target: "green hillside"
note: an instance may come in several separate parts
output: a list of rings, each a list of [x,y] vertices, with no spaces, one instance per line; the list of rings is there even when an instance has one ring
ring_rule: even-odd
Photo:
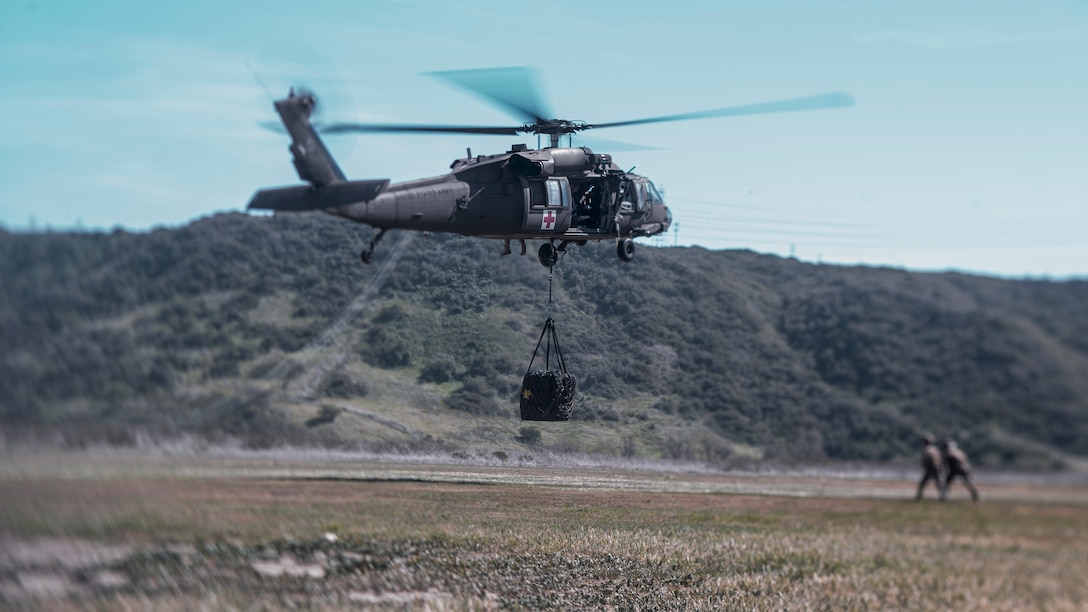
[[[552,311],[569,370],[579,378],[574,421],[528,426],[516,418],[519,384],[547,314],[548,272],[532,257],[500,257],[496,241],[445,236],[390,235],[369,267],[356,257],[369,236],[367,228],[320,215],[262,217],[224,213],[180,228],[148,232],[0,234],[0,422],[8,432],[55,430],[73,434],[142,432],[240,436],[252,442],[433,446],[455,452],[510,452],[535,441],[553,450],[716,461],[769,458],[789,461],[914,459],[920,431],[957,436],[980,464],[1037,468],[1057,467],[1067,457],[1088,454],[1088,281],[998,280],[960,274],[913,273],[894,269],[816,265],[743,251],[642,247],[632,263],[621,263],[608,243],[572,249],[556,268]],[[412,240],[384,282],[315,345],[374,278],[404,236]]]

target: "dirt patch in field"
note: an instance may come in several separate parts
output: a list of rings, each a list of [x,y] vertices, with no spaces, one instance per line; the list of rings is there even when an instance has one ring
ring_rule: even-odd
[[[117,588],[127,585],[127,577],[105,568],[131,554],[133,547],[126,545],[108,545],[90,541],[67,538],[16,538],[0,536],[0,601],[14,602],[64,598],[88,592],[96,588]]]

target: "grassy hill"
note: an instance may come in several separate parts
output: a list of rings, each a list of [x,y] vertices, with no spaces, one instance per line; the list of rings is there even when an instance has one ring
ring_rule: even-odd
[[[301,443],[432,446],[454,452],[516,452],[531,448],[729,462],[742,459],[821,460],[914,460],[920,431],[957,436],[978,464],[1054,468],[1064,457],[1088,454],[1088,281],[998,280],[960,274],[913,273],[894,269],[816,265],[743,251],[709,251],[698,248],[641,248],[632,263],[619,262],[609,244],[572,248],[556,268],[552,309],[568,368],[579,380],[574,422],[529,425],[516,418],[519,384],[547,314],[548,272],[532,257],[500,257],[498,242],[447,236],[391,235],[370,267],[357,261],[368,229],[321,215],[263,217],[224,213],[175,229],[148,232],[0,234],[0,422],[8,432],[46,429],[90,436],[94,431],[238,435],[256,444],[287,440]],[[381,285],[369,285],[405,236],[412,240]]]

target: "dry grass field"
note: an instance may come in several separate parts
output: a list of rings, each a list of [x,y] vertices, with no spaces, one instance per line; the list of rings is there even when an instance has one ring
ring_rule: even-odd
[[[972,504],[961,486],[941,505],[932,490],[921,504],[912,501],[914,483],[906,479],[633,470],[535,465],[392,463],[268,455],[173,456],[138,452],[8,453],[0,467],[0,607],[46,609],[461,609],[1074,609],[1088,609],[1088,490],[1082,485],[996,479],[982,482],[983,503]]]

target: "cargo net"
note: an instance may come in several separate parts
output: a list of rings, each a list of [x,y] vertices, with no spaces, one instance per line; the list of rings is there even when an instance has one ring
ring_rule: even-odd
[[[532,421],[566,421],[571,417],[576,386],[576,378],[567,372],[558,341],[553,320],[549,317],[546,321],[536,348],[524,378],[521,391],[520,408],[521,419]],[[533,371],[533,365],[542,345],[544,346],[544,369]],[[551,369],[553,360],[557,369]]]

